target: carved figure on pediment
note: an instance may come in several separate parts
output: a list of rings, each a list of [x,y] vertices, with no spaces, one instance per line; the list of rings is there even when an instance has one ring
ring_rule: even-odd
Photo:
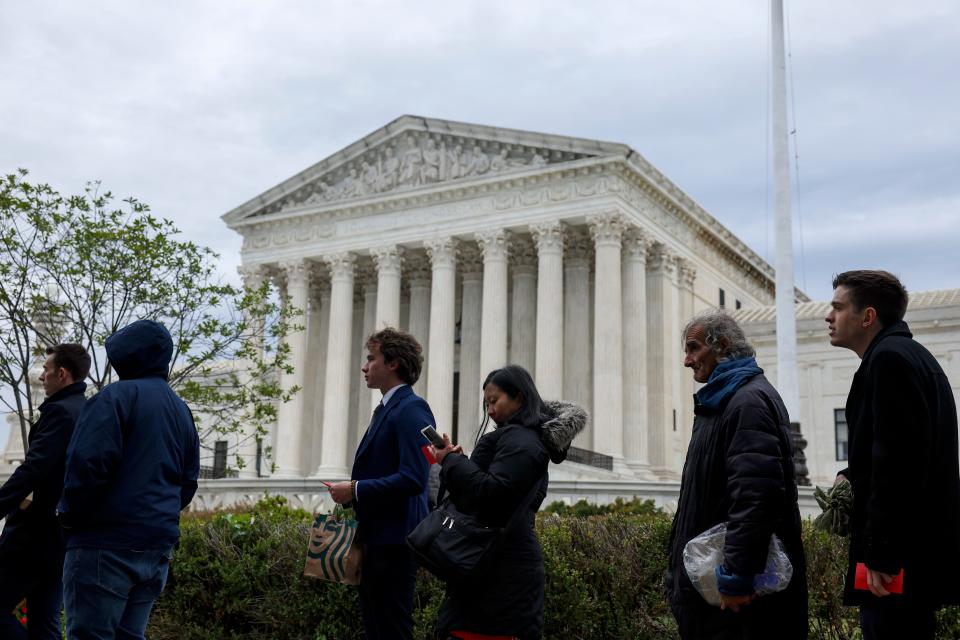
[[[494,156],[490,162],[490,170],[496,172],[506,170],[511,166],[510,162],[507,158],[508,153],[508,149],[501,149],[499,153],[495,156]]]
[[[371,194],[376,192],[379,178],[376,165],[365,161],[362,164],[361,178],[362,190],[364,194]]]
[[[331,200],[331,191],[330,187],[322,177],[313,184],[313,192],[308,197],[305,202],[307,204],[316,204]]]
[[[542,156],[535,152],[532,159],[530,164],[534,167],[541,167],[547,165],[547,160]]]
[[[427,138],[422,152],[423,164],[421,167],[421,182],[425,184],[429,182],[438,182],[440,179],[440,168],[442,156],[433,139]]]
[[[423,163],[423,153],[421,148],[417,145],[415,140],[411,137],[411,147],[403,154],[401,162],[399,175],[398,184],[415,186],[420,183],[421,177],[420,167]]]
[[[377,182],[377,191],[385,191],[393,188],[396,186],[400,169],[400,161],[392,147],[388,146],[385,151],[380,172]]]
[[[351,168],[347,176],[345,177],[340,186],[340,197],[345,198],[359,197],[364,194],[362,193],[363,186],[362,184],[358,179],[356,168]]]
[[[451,149],[445,151],[445,163],[446,165],[444,179],[451,180],[458,178],[465,174],[465,167],[461,162],[463,155],[462,145],[457,145]]]
[[[491,162],[489,157],[481,150],[479,146],[474,146],[471,157],[470,157],[466,174],[469,175],[479,175],[487,172],[491,167]]]

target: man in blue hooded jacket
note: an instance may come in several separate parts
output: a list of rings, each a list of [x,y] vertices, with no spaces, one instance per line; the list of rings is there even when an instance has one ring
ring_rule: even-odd
[[[199,439],[189,408],[171,389],[166,379],[173,350],[171,335],[161,323],[142,319],[123,328],[106,340],[106,354],[120,380],[109,385],[88,401],[79,417],[67,453],[63,495],[58,509],[60,521],[65,530],[64,593],[68,637],[72,639],[143,638],[152,605],[165,585],[173,547],[179,538],[179,514],[190,502],[196,490],[199,471]]]

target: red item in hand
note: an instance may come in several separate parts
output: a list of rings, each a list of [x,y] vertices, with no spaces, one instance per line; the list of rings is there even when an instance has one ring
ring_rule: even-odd
[[[421,450],[430,465],[436,464],[437,462],[436,458],[432,454],[430,450],[430,445],[426,445],[422,447],[421,446]]]
[[[855,572],[854,588],[857,590],[869,591],[867,576],[868,569],[864,563],[856,563]],[[893,577],[891,581],[883,583],[883,587],[889,592],[893,594],[902,594],[903,590],[903,569],[899,573]]]

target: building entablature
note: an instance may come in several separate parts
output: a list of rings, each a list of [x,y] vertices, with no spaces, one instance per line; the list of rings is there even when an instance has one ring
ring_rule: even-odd
[[[582,224],[587,217],[605,209],[619,208],[631,222],[647,228],[657,239],[673,247],[677,252],[708,255],[718,271],[735,280],[762,302],[773,299],[772,269],[727,231],[723,239],[707,225],[716,223],[711,216],[704,223],[677,204],[673,198],[639,174],[636,160],[625,155],[585,158],[555,163],[542,164],[510,174],[476,178],[459,183],[455,180],[422,186],[414,190],[386,193],[341,203],[305,204],[273,213],[258,212],[241,219],[229,220],[237,210],[226,216],[231,227],[244,235],[244,264],[267,264],[294,257],[310,257],[321,245],[324,251],[366,251],[371,245],[381,244],[378,237],[388,232],[397,244],[419,247],[426,228],[431,236],[447,234],[467,238],[480,229],[489,228],[493,218],[502,229],[525,229],[532,223],[559,219],[571,224]]]

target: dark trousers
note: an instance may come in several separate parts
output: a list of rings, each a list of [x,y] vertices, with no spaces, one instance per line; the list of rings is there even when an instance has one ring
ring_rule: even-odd
[[[406,545],[363,545],[364,554],[359,592],[359,599],[365,633],[368,640],[412,640],[412,610],[417,566]]]
[[[862,606],[860,610],[860,623],[864,640],[880,640],[908,638],[912,640],[934,640],[936,621],[935,611],[932,607],[921,604],[906,602],[898,596],[887,596],[868,606]]]
[[[42,567],[30,562],[31,558],[19,557],[20,562],[7,560],[6,556],[0,564],[0,640],[61,640],[61,611],[62,599],[60,563],[47,567]],[[24,629],[12,611],[25,597],[27,601],[27,629]]]

